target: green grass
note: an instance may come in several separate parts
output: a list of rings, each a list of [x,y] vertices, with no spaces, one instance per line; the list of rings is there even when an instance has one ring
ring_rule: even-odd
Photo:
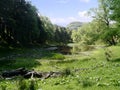
[[[64,71],[66,75],[64,76],[59,77],[55,78],[49,78],[44,80],[36,79],[35,80],[35,85],[36,83],[38,89],[35,90],[40,90],[85,90],[120,90],[120,47],[118,46],[117,46],[108,47],[108,49],[112,51],[111,59],[109,62],[106,60],[105,51],[104,49],[97,49],[93,50],[90,52],[81,53],[69,55],[63,55],[59,53],[45,51],[44,49],[38,49],[40,48],[33,49],[29,49],[13,50],[8,52],[11,52],[9,55],[12,55],[14,54],[17,55],[12,58],[14,59],[0,61],[0,71],[15,69],[21,67],[25,67],[29,69],[35,69],[36,71],[40,71],[44,72],[49,71]],[[19,83],[19,77],[16,77],[16,78],[9,80],[0,79],[0,90],[19,90],[18,87],[20,86]],[[25,80],[27,86],[22,85],[24,86],[22,87],[30,87],[30,80]],[[3,52],[5,54],[0,56],[1,58],[7,56],[5,55],[9,56],[8,55],[8,53]],[[14,88],[13,86],[14,84]]]
[[[59,53],[49,52],[50,51],[46,52],[43,52],[43,57],[44,55],[43,59],[56,60],[61,60],[65,59],[65,56]]]

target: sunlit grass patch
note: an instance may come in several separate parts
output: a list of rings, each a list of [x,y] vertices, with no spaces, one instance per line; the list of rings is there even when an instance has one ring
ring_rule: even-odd
[[[44,52],[43,54],[43,58],[46,59],[57,60],[61,60],[65,59],[65,56],[59,53],[49,52]]]

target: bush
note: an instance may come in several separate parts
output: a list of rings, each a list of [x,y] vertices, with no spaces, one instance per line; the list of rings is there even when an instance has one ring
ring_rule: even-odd
[[[1,85],[1,90],[7,90],[6,87],[7,89],[7,85]]]
[[[74,45],[72,51],[72,53],[77,53],[83,51],[89,51],[95,49],[95,47],[91,45],[80,44],[78,45]]]
[[[45,53],[44,54],[45,57],[43,58],[47,59],[51,59],[55,60],[58,59],[56,60],[61,60],[65,59],[65,56],[59,53],[47,52]]]
[[[22,79],[24,78],[20,78],[19,82],[18,83],[18,90],[26,90],[27,88],[27,84],[25,80]]]
[[[85,78],[81,80],[79,80],[79,82],[82,86],[83,87],[88,87],[93,85],[95,83],[89,80],[87,79],[89,78]]]
[[[61,60],[65,59],[65,56],[61,54],[55,54],[50,58],[52,59],[56,59]]]
[[[72,75],[71,70],[69,68],[65,68],[67,69],[64,69],[63,74],[65,76]]]
[[[29,90],[37,90],[38,89],[38,85],[36,81],[32,79],[33,80],[30,80]]]

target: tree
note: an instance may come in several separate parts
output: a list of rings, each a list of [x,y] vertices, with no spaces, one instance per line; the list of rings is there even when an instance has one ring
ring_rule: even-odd
[[[38,39],[39,34],[38,31],[39,33],[38,23],[37,19],[38,19],[37,11],[35,7],[34,7],[29,3],[28,3],[23,0],[19,0],[15,1],[15,9],[14,7],[13,17],[12,17],[16,22],[16,27],[14,27],[15,32],[14,36],[15,34],[15,39],[17,39],[19,43],[23,44],[27,44],[32,43],[37,37]]]
[[[42,20],[42,28],[44,29],[40,30],[40,34],[39,38],[40,42],[49,43],[49,42],[53,42],[54,33],[54,29],[53,31],[54,27],[53,24],[51,22],[48,17],[40,15],[40,17],[39,15],[41,22]]]
[[[82,24],[84,25],[79,28],[77,29],[79,30],[73,30],[72,34],[72,38],[74,42],[86,45],[90,45],[95,43],[96,40],[97,42],[99,33],[97,26],[96,28],[96,22],[92,21],[92,22],[84,24]]]
[[[13,45],[18,44],[25,45],[36,42],[36,41],[39,36],[40,29],[42,29],[41,23],[40,19],[38,19],[37,9],[29,3],[24,0],[7,0],[7,3],[5,0],[1,0],[0,3],[0,33],[1,31],[0,36],[1,40],[5,42],[10,45],[11,44]]]
[[[66,43],[68,39],[68,34],[66,30],[67,29],[63,27],[55,28],[54,27],[54,26],[48,18],[44,16],[38,15],[37,9],[28,2],[24,0],[7,0],[7,2],[4,0],[0,0],[0,42],[4,42],[5,43],[9,46],[10,45],[14,45],[12,46],[19,45],[26,46],[28,45],[37,43],[42,44],[54,42],[54,40],[56,41],[55,37],[58,35],[59,38],[57,42],[60,41],[62,43]],[[56,32],[57,30],[54,29],[58,29],[59,33],[56,34]],[[62,39],[61,37],[62,35]]]
[[[103,41],[110,45],[116,45],[117,43],[115,38],[116,36],[115,32],[116,32],[118,31],[114,31],[117,29],[112,30],[111,20],[110,15],[111,17],[111,11],[109,6],[111,5],[109,4],[108,0],[99,0],[99,4],[98,8],[96,8],[92,9],[93,14],[92,14],[94,19],[97,23],[101,23],[99,24],[98,25],[99,29],[101,33],[100,36],[101,39],[103,39]],[[112,33],[113,34],[108,34],[108,33]]]
[[[71,38],[70,37],[70,33],[66,31],[68,30],[64,27],[58,26],[59,25],[54,25],[54,41],[59,44],[62,45],[66,45],[69,41],[70,43]]]
[[[111,19],[117,22],[118,23],[120,23],[120,13],[119,15],[120,9],[119,10],[120,6],[119,3],[120,5],[120,0],[107,0],[109,4],[109,8],[111,11]]]

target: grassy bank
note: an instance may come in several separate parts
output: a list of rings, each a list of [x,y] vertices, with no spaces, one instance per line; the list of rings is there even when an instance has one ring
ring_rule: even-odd
[[[7,70],[15,69],[21,67],[25,67],[29,69],[35,69],[35,70],[40,72],[51,71],[64,71],[65,73],[65,75],[60,77],[55,78],[41,79],[35,79],[34,82],[35,90],[82,90],[120,90],[120,47],[118,46],[111,46],[113,47],[108,47],[108,51],[109,49],[112,53],[111,54],[110,61],[107,61],[106,59],[105,50],[102,48],[101,48],[86,52],[80,52],[76,54],[67,55],[63,55],[59,53],[56,53],[51,51],[47,51],[44,49],[35,48],[33,49],[25,49],[13,50],[9,51],[9,54],[4,52],[4,55],[1,54],[0,57],[4,59],[0,61],[0,72]],[[0,79],[0,84],[1,90],[24,90],[19,88],[21,87],[20,86],[28,89],[24,89],[25,90],[30,90],[31,82],[30,78],[29,80],[22,79],[24,80],[20,81],[22,80],[18,77],[14,77],[16,78],[10,79],[11,80]],[[20,82],[23,82],[24,84],[25,85],[21,85]],[[66,72],[69,71],[69,73]],[[9,59],[8,57],[9,55]],[[14,84],[14,88],[13,86]]]

